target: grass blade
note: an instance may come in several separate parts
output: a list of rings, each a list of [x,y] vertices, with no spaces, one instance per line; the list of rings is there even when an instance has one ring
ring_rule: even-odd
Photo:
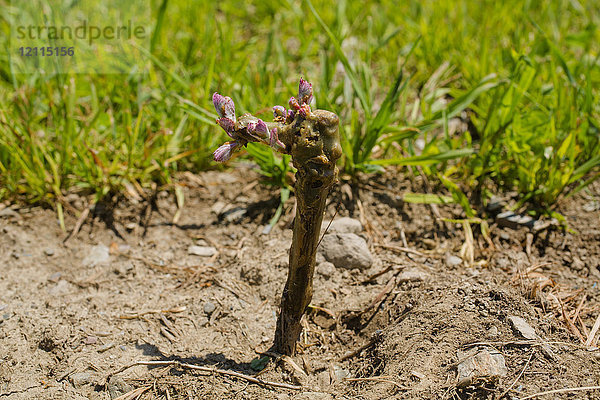
[[[466,157],[475,153],[474,148],[465,148],[463,149],[456,149],[436,154],[424,155],[410,157],[376,160],[370,160],[368,164],[385,166],[387,165],[410,166],[419,166],[430,165],[458,158]]]

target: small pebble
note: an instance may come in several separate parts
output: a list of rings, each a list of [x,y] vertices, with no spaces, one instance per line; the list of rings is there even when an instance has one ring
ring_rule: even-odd
[[[403,282],[418,282],[423,281],[429,276],[425,272],[417,268],[410,268],[400,273],[398,277],[398,282],[402,283]]]
[[[458,387],[466,387],[480,380],[484,380],[490,382],[496,381],[503,377],[507,376],[508,370],[503,355],[496,350],[491,348],[486,348],[482,349],[474,349],[464,352],[459,350],[458,358],[461,360],[457,366],[458,382]]]
[[[215,311],[216,307],[212,302],[206,302],[204,305],[203,309],[206,314],[209,315],[210,315]]]
[[[210,257],[216,254],[217,250],[213,247],[207,246],[201,246],[193,245],[188,248],[188,254],[204,257]]]
[[[96,336],[89,336],[87,337],[86,337],[85,341],[84,341],[86,345],[89,345],[97,343],[98,339]]]
[[[115,399],[127,393],[131,392],[134,388],[123,380],[123,378],[116,376],[112,376],[108,383],[108,388],[109,394],[111,399]]]
[[[97,351],[101,353],[102,352],[104,352],[110,349],[116,345],[114,343],[110,342],[100,347]]]
[[[363,269],[369,268],[373,262],[373,258],[367,243],[362,237],[352,233],[331,233],[324,236],[319,247],[319,253],[323,254],[324,258],[339,268],[354,269],[354,268]]]
[[[454,267],[459,266],[462,262],[463,261],[460,257],[453,255],[449,253],[446,253],[445,260],[446,265],[449,267]]]
[[[336,365],[336,366],[333,367],[335,377],[339,380],[350,377],[350,372],[347,370],[340,367]]]
[[[55,254],[55,250],[51,248],[48,248],[44,250],[44,253],[48,256],[53,256]]]
[[[421,240],[422,244],[428,249],[433,249],[437,247],[438,245],[438,244],[435,240],[427,238],[425,238]]]
[[[98,244],[100,245],[93,246],[87,253],[82,262],[83,265],[87,267],[91,267],[105,263],[109,260],[110,257],[109,248],[102,244]]]
[[[333,263],[326,261],[319,263],[317,269],[318,273],[322,275],[323,277],[328,278],[332,277],[335,274],[336,270],[335,266]]]
[[[18,213],[13,210],[14,209],[8,208],[4,208],[6,209],[0,210],[0,217],[13,217],[18,216]]]
[[[511,211],[507,211],[496,215],[496,221],[500,227],[507,227],[511,229],[518,229],[523,226],[532,228],[534,226],[535,220],[530,216],[526,214],[517,214]]]
[[[69,379],[75,388],[79,388],[92,382],[92,377],[93,377],[91,373],[87,372],[78,372],[80,373],[75,373],[69,376]]]

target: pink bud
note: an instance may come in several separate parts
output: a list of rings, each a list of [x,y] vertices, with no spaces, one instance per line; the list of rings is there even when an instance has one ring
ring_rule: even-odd
[[[229,97],[223,96],[215,92],[212,97],[214,106],[216,111],[220,118],[228,118],[235,122],[236,121],[235,112],[235,106],[233,100]]]
[[[239,143],[235,141],[227,142],[218,148],[213,154],[214,160],[218,162],[225,162],[229,160],[234,152],[240,147]]]
[[[300,108],[300,104],[299,104],[297,99],[295,97],[291,97],[288,102],[291,109],[296,110],[297,110]]]
[[[291,123],[294,120],[295,116],[295,112],[292,110],[288,110],[286,120],[287,123]]]
[[[264,138],[262,139],[269,137],[269,131],[265,122],[260,119],[257,120],[256,126],[255,133],[257,133],[259,137]]]
[[[282,106],[277,105],[273,107],[273,111],[274,117],[285,117],[286,115],[286,111],[284,107]]]
[[[300,78],[299,86],[298,99],[297,99],[300,104],[310,104],[313,98],[312,84],[302,78]]]
[[[311,113],[311,109],[309,105],[305,104],[303,104],[298,111],[298,113],[301,117],[306,119],[309,114]]]

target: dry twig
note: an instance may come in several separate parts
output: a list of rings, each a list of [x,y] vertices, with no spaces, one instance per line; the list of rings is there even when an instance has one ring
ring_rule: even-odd
[[[303,387],[284,383],[267,381],[248,375],[232,371],[230,371],[209,367],[199,366],[178,361],[138,361],[124,367],[110,375],[114,375],[136,366],[140,366],[144,365],[149,366],[175,366],[210,373],[236,377],[254,383],[266,386],[278,387],[293,390],[301,390]]]
[[[594,341],[597,333],[600,328],[600,314],[599,314],[594,324],[586,342],[585,343],[586,346],[590,347]]]
[[[164,310],[160,309],[154,310],[149,310],[141,312],[133,313],[126,315],[122,315],[118,318],[123,319],[136,319],[148,314],[160,314],[175,313],[179,313],[184,311],[188,308],[185,306],[179,306],[181,307],[177,307],[170,309]]]
[[[63,240],[63,243],[65,243],[73,237],[76,236],[84,222],[87,218],[90,212],[90,208],[86,207],[82,212],[69,236]]]
[[[338,359],[339,363],[353,357],[359,354],[371,346],[377,341],[377,337],[375,336],[365,344],[354,350],[348,353],[347,353]]]
[[[415,255],[423,257],[433,257],[435,258],[436,256],[428,254],[425,254],[415,250],[409,248],[391,245],[385,244],[376,244],[377,247],[379,247],[390,250],[398,252],[401,252]]]
[[[524,397],[523,397],[518,400],[526,400],[531,399],[545,395],[551,394],[566,393],[581,391],[583,391],[600,390],[600,386],[590,386],[586,387],[583,387],[567,388],[551,390],[537,393]]]
[[[151,386],[144,386],[135,389],[116,398],[113,400],[131,400],[137,398],[142,394],[151,388]]]

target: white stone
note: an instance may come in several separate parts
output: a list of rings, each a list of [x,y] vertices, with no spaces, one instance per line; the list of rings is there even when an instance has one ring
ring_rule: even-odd
[[[105,263],[109,260],[110,256],[108,247],[102,244],[95,245],[91,249],[85,257],[82,262],[83,265],[87,267],[91,267]]]
[[[188,254],[204,257],[210,257],[216,254],[217,250],[213,247],[207,246],[201,246],[193,245],[188,248]]]
[[[372,265],[373,259],[367,244],[363,238],[353,233],[332,233],[324,236],[318,251],[321,252],[326,260],[332,263],[338,268],[355,269],[353,268],[364,269],[368,268]]]

